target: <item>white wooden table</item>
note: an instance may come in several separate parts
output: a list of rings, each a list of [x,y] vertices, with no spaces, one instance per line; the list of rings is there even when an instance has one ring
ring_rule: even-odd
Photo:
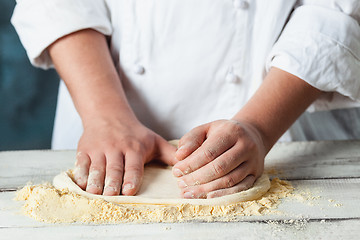
[[[196,222],[168,224],[128,224],[106,225],[65,224],[46,224],[18,214],[21,203],[13,201],[14,191],[23,186],[29,181],[36,183],[51,181],[54,176],[60,172],[73,166],[75,155],[75,151],[28,151],[0,152],[0,239],[36,239],[91,239],[95,238],[110,239],[221,239],[360,239],[360,141],[330,141],[326,142],[314,142],[284,143],[276,145],[266,158],[266,169],[276,169],[280,178],[289,180],[298,191],[311,191],[316,199],[306,202],[290,199],[284,200],[278,208],[283,214],[247,217],[238,222],[224,223],[210,223]]]

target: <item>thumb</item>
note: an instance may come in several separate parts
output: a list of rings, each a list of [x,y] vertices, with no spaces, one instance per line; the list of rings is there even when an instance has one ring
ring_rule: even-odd
[[[207,134],[211,125],[209,124],[205,124],[197,127],[193,129],[187,133],[180,139],[179,143],[179,147],[175,155],[176,159],[180,160],[181,161],[188,157],[190,155],[203,144],[204,141],[206,140]]]
[[[158,149],[157,150],[158,155],[157,159],[168,165],[174,166],[178,161],[175,158],[175,153],[177,149],[176,145],[177,145],[175,141],[171,141],[169,142],[159,136],[157,142]]]

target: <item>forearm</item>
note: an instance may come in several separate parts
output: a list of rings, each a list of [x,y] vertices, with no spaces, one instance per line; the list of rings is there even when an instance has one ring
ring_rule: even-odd
[[[82,119],[84,126],[90,119],[105,118],[110,116],[117,117],[122,117],[121,114],[130,117],[134,117],[125,96],[119,77],[112,60],[104,34],[88,29],[73,33],[62,38],[53,43],[48,49],[53,62],[59,74],[66,84],[73,99],[73,101]]]
[[[307,108],[309,105],[321,95],[321,91],[311,86],[301,79],[293,75],[276,68],[272,68],[255,94],[241,110],[234,116],[233,120],[245,121],[250,123],[260,131],[265,147],[267,153],[281,136],[296,120]]]

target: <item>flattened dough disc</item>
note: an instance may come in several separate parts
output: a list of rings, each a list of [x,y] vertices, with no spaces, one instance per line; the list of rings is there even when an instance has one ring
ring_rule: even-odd
[[[53,185],[58,189],[67,189],[80,195],[90,198],[99,198],[118,204],[134,204],[157,205],[176,205],[181,204],[204,205],[227,205],[245,201],[254,200],[259,198],[270,189],[270,182],[267,175],[263,175],[257,180],[252,188],[238,193],[221,197],[209,199],[184,199],[180,197],[180,191],[177,185],[177,179],[172,174],[171,167],[155,164],[150,164],[145,166],[144,176],[142,185],[137,195],[135,196],[105,196],[92,194],[84,191],[77,185],[73,182],[71,170],[69,170],[58,175],[53,179]]]

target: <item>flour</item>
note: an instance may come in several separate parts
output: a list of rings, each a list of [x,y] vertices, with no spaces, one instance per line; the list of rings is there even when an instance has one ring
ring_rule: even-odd
[[[19,201],[25,201],[22,209],[22,213],[39,221],[51,223],[70,223],[74,222],[91,223],[124,223],[128,222],[135,223],[168,222],[203,221],[209,222],[216,221],[228,222],[229,221],[237,221],[243,216],[262,215],[276,212],[276,208],[282,199],[292,194],[293,188],[289,182],[274,178],[271,182],[271,186],[268,192],[258,199],[228,205],[212,206],[207,206],[187,204],[163,205],[125,204],[117,204],[108,202],[102,199],[91,199],[66,190],[58,190],[50,184],[32,185],[28,185],[18,191],[15,199]]]

